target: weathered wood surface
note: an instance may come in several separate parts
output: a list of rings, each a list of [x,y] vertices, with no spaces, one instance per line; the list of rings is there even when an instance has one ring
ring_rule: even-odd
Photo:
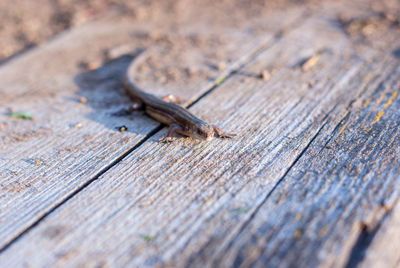
[[[154,46],[163,51],[164,55],[156,55],[160,62],[165,58],[174,57],[178,50],[182,59],[178,63],[196,66],[200,71],[205,72],[207,76],[191,75],[189,85],[183,78],[166,85],[168,92],[186,98],[188,104],[208,90],[217,82],[237,68],[256,52],[263,47],[276,42],[275,34],[294,22],[302,14],[301,10],[289,11],[286,23],[280,25],[274,22],[280,17],[275,14],[254,29],[270,29],[256,34],[252,31],[238,31],[237,26],[211,28],[205,33],[195,25],[182,24],[179,34],[175,26],[154,24],[136,25],[132,26],[128,20],[118,21],[112,18],[90,24],[62,35],[53,41],[0,68],[1,147],[0,158],[1,190],[0,195],[0,248],[4,247],[38,220],[94,179],[140,142],[140,141],[160,125],[145,116],[136,116],[133,121],[126,117],[117,117],[112,114],[130,104],[121,87],[120,80],[133,56],[118,56],[121,52],[132,53],[144,48]],[[189,51],[187,42],[182,46],[169,48],[162,44],[167,39],[190,39],[197,38],[201,42],[210,43],[210,47],[196,48],[196,42],[192,40]],[[90,65],[96,65],[103,56],[105,50],[110,54],[118,54],[115,59],[92,71],[84,71],[80,67],[84,61]],[[7,118],[6,114],[10,108],[16,111],[27,111],[34,117],[35,121],[25,121]],[[142,37],[149,35],[155,27],[164,34],[160,41]],[[206,55],[201,59],[197,56],[205,50],[224,51],[223,56]],[[219,70],[209,65],[217,60],[227,62],[227,68]],[[128,126],[128,132],[119,133],[116,128],[122,125]],[[158,87],[151,87],[152,91],[161,95],[163,90],[159,83]],[[80,97],[85,97],[88,103],[79,103]],[[249,22],[243,29],[255,24]],[[142,86],[153,86],[149,83]]]
[[[200,116],[240,135],[232,140],[216,140],[206,144],[187,139],[168,145],[157,144],[157,140],[165,134],[165,130],[156,133],[97,179],[70,198],[3,251],[0,257],[0,263],[12,267],[28,264],[34,266],[94,266],[98,265],[131,266],[169,265],[174,266],[277,266],[336,266],[355,265],[364,260],[359,255],[369,244],[362,241],[371,238],[366,230],[377,232],[364,261],[367,266],[372,249],[381,250],[379,239],[397,231],[391,226],[399,209],[391,210],[397,202],[400,180],[399,145],[399,92],[400,62],[395,53],[399,43],[397,27],[379,31],[377,40],[365,45],[350,37],[341,26],[337,14],[344,9],[331,5],[309,15],[302,21],[291,27],[249,62],[194,105],[191,110]],[[134,129],[136,123],[149,125],[151,121],[139,116],[128,122]],[[269,70],[272,75],[268,81],[257,78],[261,70]],[[396,264],[398,258],[394,253],[385,258],[385,263]],[[61,198],[66,195],[56,190],[48,192]],[[388,226],[382,232],[377,226]],[[345,11],[354,12],[349,5]],[[69,182],[79,185],[74,179]]]

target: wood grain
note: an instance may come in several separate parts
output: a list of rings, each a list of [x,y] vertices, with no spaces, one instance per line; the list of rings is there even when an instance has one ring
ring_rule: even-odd
[[[46,215],[96,178],[131,150],[160,125],[145,116],[135,115],[134,120],[124,117],[117,117],[112,114],[131,104],[120,86],[120,79],[137,50],[152,46],[160,46],[164,53],[160,58],[173,56],[176,51],[181,50],[181,63],[187,63],[206,71],[206,78],[194,75],[183,85],[173,81],[165,85],[169,93],[185,97],[189,103],[208,90],[217,82],[229,74],[260,49],[276,42],[276,33],[285,27],[286,23],[281,25],[274,23],[279,17],[274,14],[257,26],[265,32],[239,31],[236,26],[220,26],[203,33],[197,26],[183,23],[181,27],[177,29],[174,23],[154,23],[150,21],[132,25],[129,20],[119,20],[113,17],[94,22],[60,35],[50,42],[19,57],[0,67],[0,177],[0,248],[4,247]],[[217,34],[221,43],[199,48],[194,41],[188,50],[189,44],[165,51],[161,41],[145,38],[156,27],[169,38],[179,38],[188,40],[194,36],[206,43]],[[207,61],[219,59],[210,55],[198,58],[201,48],[208,52],[211,48],[217,51],[221,50],[228,53],[218,58],[230,64],[221,71],[207,65]],[[24,120],[7,117],[9,111],[28,112],[35,120]],[[297,9],[293,12],[288,12],[287,26],[303,13]],[[116,129],[124,124],[129,130],[122,133]],[[157,94],[163,88],[159,86],[152,91]],[[112,59],[104,58],[105,53],[114,55]],[[249,27],[254,24],[249,22],[240,27]],[[203,27],[213,21],[202,23]]]
[[[374,79],[363,87],[360,79],[356,79],[359,93],[354,95],[353,104],[348,107],[342,116],[337,116],[335,111],[331,111],[331,116],[318,135],[303,155],[272,193],[260,203],[257,210],[230,243],[215,256],[210,252],[207,258],[220,260],[225,265],[233,264],[246,266],[253,265],[262,267],[265,262],[275,265],[289,267],[295,264],[301,266],[315,266],[321,263],[325,266],[340,267],[351,262],[357,251],[353,252],[353,248],[357,243],[363,224],[367,224],[370,213],[380,208],[394,195],[398,195],[399,185],[399,140],[398,101],[390,103],[390,98],[398,92],[399,64],[388,55],[386,65],[379,65],[369,70],[380,70],[379,79]],[[384,116],[380,117],[380,110],[384,109]],[[342,254],[346,255],[343,259],[338,257]],[[385,62],[382,56],[379,61]]]
[[[340,254],[350,255],[355,240],[346,241],[355,224],[362,222],[371,211],[397,193],[399,172],[399,122],[398,79],[400,70],[398,60],[390,53],[369,47],[357,47],[334,22],[334,13],[318,12],[284,34],[280,39],[193,106],[191,110],[206,120],[218,123],[224,128],[241,134],[233,140],[217,140],[206,144],[188,139],[173,144],[161,145],[156,142],[166,131],[157,133],[103,175],[45,218],[41,223],[10,246],[0,257],[0,262],[10,266],[21,266],[28,260],[32,266],[94,266],[98,265],[135,266],[263,266],[268,265],[294,266],[335,265]],[[317,54],[320,59],[304,71],[301,64]],[[268,81],[259,78],[257,74],[266,69],[273,73]],[[349,251],[342,253],[345,243],[351,244]],[[352,257],[347,255],[342,265]]]

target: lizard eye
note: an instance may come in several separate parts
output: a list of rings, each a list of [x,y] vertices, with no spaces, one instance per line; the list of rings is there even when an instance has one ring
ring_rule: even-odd
[[[200,135],[204,134],[203,133],[201,129],[197,129],[197,133]]]

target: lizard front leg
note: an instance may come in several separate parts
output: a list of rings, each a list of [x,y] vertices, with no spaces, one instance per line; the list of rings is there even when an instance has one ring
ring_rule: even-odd
[[[159,139],[159,142],[168,143],[173,141],[173,137],[175,133],[178,133],[187,136],[189,136],[189,134],[185,129],[180,126],[176,124],[171,124],[167,133],[166,137]]]
[[[215,132],[219,138],[231,138],[235,136],[237,135],[232,133],[227,133],[223,132],[220,128],[214,125],[212,126]]]

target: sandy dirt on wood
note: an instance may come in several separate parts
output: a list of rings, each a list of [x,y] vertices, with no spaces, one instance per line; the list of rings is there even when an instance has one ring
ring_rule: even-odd
[[[311,1],[300,1],[292,0],[278,1],[256,0],[251,1],[241,0],[229,0],[215,1],[209,0],[197,1],[179,0],[147,1],[139,0],[135,1],[113,0],[34,0],[16,0],[12,1],[0,1],[0,63],[5,60],[25,50],[38,45],[44,42],[58,33],[113,13],[121,17],[128,17],[132,20],[143,21],[164,21],[168,23],[180,23],[186,20],[191,13],[185,10],[196,10],[200,13],[206,14],[217,23],[239,23],[253,16],[263,14],[279,8],[284,8],[297,4],[302,5]],[[158,38],[156,32],[149,38]]]
[[[322,1],[312,0],[251,0],[221,0],[217,1],[211,0],[192,1],[184,0],[137,0],[133,1],[119,0],[15,0],[11,1],[0,1],[0,63],[21,52],[42,43],[59,33],[82,24],[105,16],[110,13],[140,21],[164,21],[168,23],[180,23],[187,20],[187,16],[192,16],[191,12],[185,10],[195,10],[202,14],[207,14],[216,24],[221,23],[239,24],[248,19],[257,16],[279,9],[287,8],[295,5],[312,6]],[[372,1],[365,1],[366,7],[376,10],[378,19],[381,13],[389,20],[395,24],[400,23],[397,19],[400,9],[399,0],[382,0]],[[367,36],[374,29],[374,25],[362,29]],[[364,25],[351,24],[348,30],[353,30]],[[153,38],[158,37],[155,32]]]

